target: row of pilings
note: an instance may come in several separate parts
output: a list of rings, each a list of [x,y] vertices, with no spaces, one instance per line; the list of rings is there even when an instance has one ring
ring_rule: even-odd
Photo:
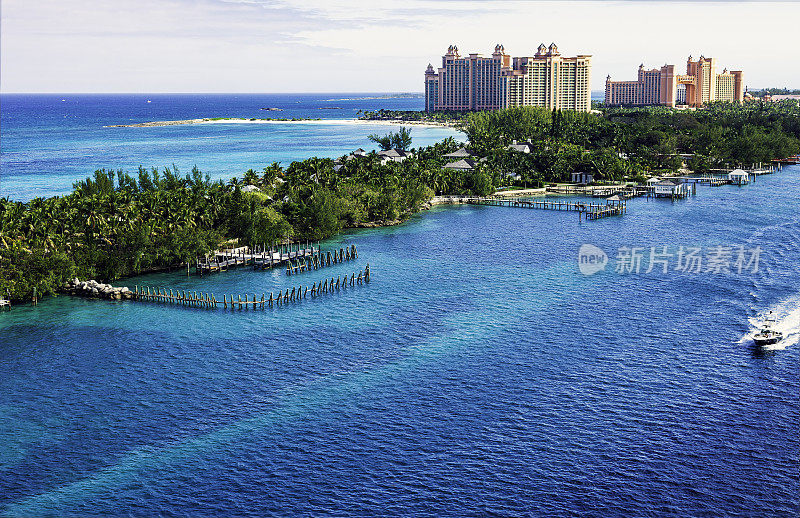
[[[208,309],[225,308],[237,309],[247,308],[260,309],[276,307],[310,297],[314,298],[369,283],[371,276],[368,263],[364,270],[350,275],[339,276],[313,283],[310,287],[301,285],[280,291],[276,295],[271,291],[268,298],[265,292],[259,300],[256,294],[252,294],[252,301],[249,294],[233,296],[225,294],[220,301],[215,295],[203,292],[169,289],[160,287],[136,286],[133,295],[133,300],[178,305]]]
[[[357,259],[358,255],[355,245],[349,247],[339,248],[339,250],[329,251],[323,253],[320,249],[311,255],[295,260],[290,260],[286,270],[286,275],[294,275],[308,271],[315,270],[353,260]]]

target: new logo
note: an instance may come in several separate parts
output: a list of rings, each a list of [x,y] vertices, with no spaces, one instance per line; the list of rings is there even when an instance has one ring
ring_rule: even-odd
[[[608,256],[604,251],[596,246],[589,244],[582,244],[579,250],[578,259],[579,270],[583,274],[589,276],[605,269],[608,262]]]

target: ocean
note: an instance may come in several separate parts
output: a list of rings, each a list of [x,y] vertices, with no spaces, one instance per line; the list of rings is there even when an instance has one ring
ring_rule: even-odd
[[[259,171],[276,160],[284,165],[313,156],[336,158],[360,147],[369,150],[377,147],[367,136],[398,130],[400,126],[352,122],[363,111],[380,109],[417,110],[422,109],[424,98],[414,94],[331,94],[176,95],[168,94],[136,95],[38,95],[2,94],[0,99],[0,196],[22,201],[67,193],[75,182],[102,168],[135,172],[141,167],[176,167],[185,174],[195,166],[215,179],[227,180],[251,168]],[[270,124],[201,124],[155,127],[106,127],[147,122],[217,117],[249,118],[323,119],[311,121],[292,121]],[[413,147],[429,145],[450,136],[464,141],[463,134],[448,128],[412,126]],[[276,108],[282,111],[268,111],[263,108]]]
[[[799,510],[800,348],[800,217],[797,212],[800,166],[793,166],[744,186],[697,187],[697,195],[681,201],[632,199],[624,216],[580,223],[576,213],[476,206],[436,207],[394,227],[350,231],[322,243],[324,250],[355,243],[359,260],[288,278],[283,271],[236,270],[201,278],[177,271],[126,279],[115,284],[188,289],[223,295],[265,294],[357,271],[369,263],[373,280],[368,284],[266,310],[207,310],[143,303],[88,300],[60,296],[0,313],[0,516],[795,516]],[[771,310],[786,338],[774,347],[755,349],[750,337]],[[64,159],[42,139],[26,152],[44,162]],[[208,128],[241,140],[240,127]],[[145,114],[142,119],[183,118]]]

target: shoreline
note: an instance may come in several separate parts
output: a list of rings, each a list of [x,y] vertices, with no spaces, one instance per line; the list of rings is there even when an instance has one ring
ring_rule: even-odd
[[[170,273],[174,271],[183,271],[184,267],[189,267],[191,263],[181,262],[173,265],[152,268],[119,277],[104,284],[95,280],[77,281],[71,280],[69,284],[62,286],[46,298],[53,298],[64,295],[82,298],[88,298],[118,300],[129,300],[131,291],[126,287],[115,286],[111,283],[116,283],[137,277],[161,273]],[[452,205],[464,202],[460,199],[470,197],[465,195],[455,195],[451,196],[435,196],[420,206],[419,210],[401,215],[399,218],[391,220],[380,220],[360,222],[353,225],[344,227],[336,234],[323,238],[323,240],[332,239],[348,231],[367,230],[396,226],[404,224],[411,220],[414,216],[418,216],[438,205]],[[541,189],[530,189],[506,192],[506,196],[530,196],[529,191],[545,191]],[[17,305],[37,305],[40,299],[34,301],[11,300]],[[524,194],[508,194],[510,193],[526,193]],[[296,243],[293,239],[290,243]],[[500,196],[496,192],[495,196]]]
[[[457,129],[454,124],[422,121],[383,120],[353,119],[290,119],[226,118],[197,118],[193,119],[162,121],[153,121],[141,123],[107,125],[103,128],[126,128],[161,127],[200,124],[295,124],[348,125],[409,126],[435,128],[446,128]]]
[[[404,125],[424,127],[437,127],[454,129],[460,131],[458,127],[455,123],[451,123],[432,121],[412,121],[400,119],[356,119],[360,122],[374,124],[397,125]]]
[[[501,191],[497,191],[488,197],[494,198],[519,198],[537,196],[543,196],[547,194],[545,186],[541,188],[520,189]],[[429,202],[429,206],[458,204],[465,203],[467,199],[477,198],[473,195],[439,195],[432,198]]]

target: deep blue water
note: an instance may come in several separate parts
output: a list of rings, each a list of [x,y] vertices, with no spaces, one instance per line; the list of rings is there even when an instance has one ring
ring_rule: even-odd
[[[228,179],[252,168],[257,171],[275,161],[288,165],[291,161],[311,157],[339,157],[359,147],[374,149],[375,145],[367,138],[369,134],[396,131],[399,127],[373,124],[342,124],[342,119],[357,119],[359,110],[393,109],[420,110],[425,100],[419,96],[404,97],[393,94],[337,94],[184,95],[164,94],[134,95],[34,95],[2,94],[0,101],[0,195],[20,200],[62,194],[71,190],[73,182],[83,179],[102,168],[135,172],[140,165],[147,168],[177,165],[186,174],[195,166],[215,179]],[[325,120],[312,123],[246,124],[201,124],[163,127],[111,128],[104,126],[166,120],[179,120],[214,117],[257,118],[320,118]],[[462,138],[461,134],[445,128],[416,127],[412,129],[413,147],[428,145],[450,136]],[[284,111],[264,111],[271,106]]]
[[[322,245],[357,244],[359,261],[289,278],[280,272],[233,271],[204,278],[168,273],[126,280],[122,283],[197,289],[218,295],[268,292],[371,265],[374,278],[369,285],[272,310],[210,311],[128,302],[115,303],[58,297],[0,315],[0,516],[140,516],[797,516],[799,500],[800,417],[797,343],[800,330],[800,219],[797,202],[800,168],[792,167],[743,187],[700,187],[696,197],[683,201],[633,199],[625,216],[580,224],[575,214],[492,207],[437,208],[396,227],[352,232]],[[757,271],[682,273],[671,268],[668,273],[616,273],[620,247],[701,247],[709,251],[720,245],[762,250]],[[772,309],[788,339],[770,350],[756,350],[749,339],[754,324]],[[607,270],[588,277],[578,272],[578,248],[589,242],[612,258]]]

